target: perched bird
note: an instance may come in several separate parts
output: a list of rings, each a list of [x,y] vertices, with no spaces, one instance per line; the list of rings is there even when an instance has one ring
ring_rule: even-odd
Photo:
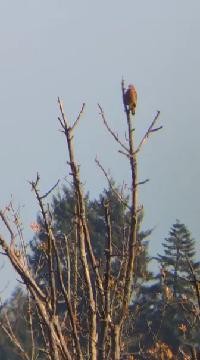
[[[135,113],[135,111],[137,103],[137,93],[135,87],[133,85],[129,85],[128,89],[127,90],[124,95],[124,100],[125,106],[126,104],[129,108],[129,112],[130,110],[133,116]]]

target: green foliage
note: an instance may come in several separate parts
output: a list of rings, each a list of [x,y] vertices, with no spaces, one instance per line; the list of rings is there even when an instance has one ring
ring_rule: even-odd
[[[105,189],[100,195],[98,199],[92,200],[87,196],[85,200],[86,204],[86,212],[92,245],[96,259],[99,261],[101,274],[104,276],[104,268],[103,264],[105,260],[106,236],[107,238],[106,229],[104,203],[109,203],[111,216],[112,238],[112,272],[113,280],[117,275],[122,258],[120,254],[124,253],[126,257],[127,246],[130,229],[130,212],[128,204],[128,198],[121,195],[118,188],[112,183],[113,188]],[[69,246],[70,258],[74,260],[74,249],[76,241],[76,213],[73,188],[68,188],[64,187],[62,192],[53,198],[51,209],[52,225],[56,239],[58,251],[61,251],[61,260],[63,255],[63,275],[67,283],[66,267],[66,263],[64,247],[65,238],[66,236]],[[34,272],[37,273],[37,281],[43,286],[44,290],[48,284],[48,268],[45,247],[47,239],[43,222],[39,216],[38,221],[40,230],[31,242],[32,252],[30,256],[30,263]],[[152,277],[148,269],[148,246],[147,237],[151,234],[151,230],[142,231],[141,229],[143,218],[143,211],[140,211],[138,218],[138,229],[137,233],[139,250],[136,259],[136,263],[133,286],[133,297],[138,296],[139,291],[142,282]],[[84,317],[86,307],[84,302],[85,297],[81,285],[79,285],[78,290],[79,305],[78,306],[78,312],[81,316],[82,327],[87,318]],[[66,307],[61,303],[57,311],[60,315],[65,313]],[[73,269],[73,261],[71,261],[71,278],[73,287],[73,277],[75,272]],[[61,286],[57,278],[57,289]],[[81,265],[79,261],[80,270]],[[82,340],[84,342],[84,335]]]
[[[133,351],[138,352],[151,346],[160,340],[173,348],[175,354],[181,346],[185,346],[187,350],[192,346],[198,346],[200,335],[199,327],[200,323],[198,315],[199,311],[191,268],[193,269],[198,278],[200,271],[200,263],[195,261],[195,242],[185,225],[177,221],[170,229],[169,235],[163,244],[164,254],[158,254],[158,260],[161,272],[154,277],[154,282],[147,283],[141,289],[140,295],[134,303],[131,310],[133,315],[138,311],[138,315],[135,321],[132,336],[133,341],[129,348]],[[135,341],[135,333],[139,334],[140,342]]]
[[[122,249],[126,250],[126,246],[130,228],[129,217],[128,202],[128,198],[125,196],[121,202],[118,196],[119,190],[113,182],[114,191],[111,189],[104,190],[97,200],[89,200],[88,195],[85,199],[87,215],[92,246],[94,251],[95,256],[100,262],[105,259],[105,251],[106,229],[104,209],[103,202],[109,202],[111,214],[112,240],[113,251],[116,255],[114,268],[119,260],[117,257]],[[59,245],[58,248],[62,250],[64,241],[63,235],[67,236],[72,252],[76,239],[75,229],[76,217],[76,213],[73,188],[63,187],[63,191],[53,198],[51,209],[53,230],[56,235],[56,239]],[[39,281],[45,285],[48,281],[47,261],[45,252],[46,240],[47,238],[42,220],[39,216],[37,221],[40,226],[40,230],[31,242],[31,246],[32,252],[29,259],[33,271],[37,272]],[[138,225],[138,236],[141,246],[140,254],[137,258],[137,270],[136,277],[146,278],[150,275],[147,269],[147,265],[148,259],[147,252],[148,242],[144,240],[150,235],[151,230],[141,232],[140,229],[143,218],[143,212],[140,213]]]
[[[192,269],[197,277],[200,275],[200,262],[195,262],[195,242],[186,226],[177,220],[170,230],[169,237],[165,239],[165,243],[163,244],[164,250],[164,255],[159,255],[159,261],[162,267],[162,280],[163,290],[168,289],[171,293],[172,299],[165,299],[168,303],[166,310],[165,322],[168,326],[171,332],[177,340],[177,344],[197,345],[200,334],[199,327],[200,323],[197,315],[198,309],[197,299],[194,285],[193,276],[191,269]],[[186,331],[183,331],[184,327]]]
[[[2,306],[1,311],[0,319],[4,326],[9,329],[8,320],[10,323],[11,328],[12,326],[13,333],[18,341],[22,344],[24,349],[28,352],[31,351],[31,347],[29,327],[27,321],[27,298],[23,292],[21,288],[17,287],[13,293],[9,301],[8,301]],[[0,360],[18,360],[22,359],[21,355],[19,351],[0,326]]]
[[[169,234],[169,237],[165,239],[165,243],[163,243],[164,255],[158,255],[158,259],[165,272],[165,284],[171,288],[175,297],[178,298],[182,296],[182,295],[186,296],[194,294],[193,286],[192,277],[190,266],[191,265],[195,272],[200,274],[200,263],[194,261],[195,251],[195,242],[192,238],[189,231],[184,224],[181,224],[178,220],[172,227]]]

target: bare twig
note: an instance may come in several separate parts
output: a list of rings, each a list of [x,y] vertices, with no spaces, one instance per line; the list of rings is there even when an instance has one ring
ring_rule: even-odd
[[[101,170],[106,178],[110,187],[112,191],[116,196],[121,203],[123,203],[130,211],[130,208],[127,201],[125,201],[121,195],[116,190],[113,186],[112,182],[109,177],[107,172],[105,170],[100,162],[97,158],[97,156],[95,160],[95,161],[98,166]]]
[[[77,126],[84,111],[85,107],[86,104],[84,102],[78,116],[73,125],[71,128],[72,132],[76,126]]]
[[[11,240],[11,246],[13,246],[14,245],[15,235],[11,227],[11,226],[8,221],[4,213],[0,210],[0,217],[5,225],[10,234]]]
[[[48,190],[45,194],[40,197],[41,200],[44,199],[49,196],[52,191],[54,191],[54,190],[58,185],[60,181],[60,179],[57,180],[59,181],[55,182],[57,183],[53,185],[50,190]]]
[[[135,149],[135,154],[137,154],[141,149],[141,148],[148,138],[149,138],[150,134],[159,130],[162,129],[162,126],[161,126],[157,128],[153,128],[156,122],[157,121],[160,114],[160,110],[159,112],[158,110],[154,118],[147,131],[140,142],[136,150]]]
[[[106,127],[108,131],[113,137],[117,143],[119,143],[122,148],[128,153],[129,151],[128,149],[120,140],[117,134],[112,130],[108,124],[107,120],[106,120],[104,112],[101,106],[100,105],[99,103],[98,106],[100,110],[100,114],[102,118],[103,122]]]
[[[144,181],[141,181],[136,184],[136,186],[141,185],[143,185],[147,183],[148,181],[149,183],[149,179],[145,179]]]

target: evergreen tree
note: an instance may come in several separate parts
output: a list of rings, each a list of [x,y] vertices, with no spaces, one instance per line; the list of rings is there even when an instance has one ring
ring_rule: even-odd
[[[21,353],[11,340],[3,328],[7,329],[10,333],[10,329],[16,339],[16,342],[22,343],[24,348],[27,353],[31,353],[31,340],[30,329],[28,325],[27,314],[27,298],[26,296],[20,287],[17,287],[13,293],[11,297],[6,303],[2,305],[1,309],[0,322],[2,326],[0,328],[0,360],[18,360],[22,359]]]
[[[100,262],[105,256],[106,226],[103,202],[109,202],[111,213],[112,239],[113,251],[115,255],[113,263],[113,270],[116,268],[118,261],[122,261],[118,256],[123,247],[126,252],[126,243],[130,229],[128,203],[128,198],[124,197],[122,202],[117,195],[119,192],[113,181],[113,189],[106,189],[99,195],[99,199],[89,200],[89,196],[85,199],[87,207],[87,214],[91,238],[91,243],[93,247],[95,256]],[[63,244],[67,239],[69,247],[69,252],[73,253],[76,240],[76,233],[75,229],[76,217],[73,188],[63,187],[63,191],[53,198],[51,209],[52,223],[54,231],[57,235],[57,242],[60,243],[59,249],[63,250]],[[32,252],[29,258],[33,271],[37,273],[41,283],[47,282],[47,264],[45,251],[46,247],[46,238],[47,238],[41,218],[38,217],[37,222],[39,226],[39,230],[36,234],[31,242],[31,246]],[[150,235],[152,230],[143,231],[140,229],[143,219],[143,212],[141,211],[138,222],[138,236],[140,247],[139,255],[136,260],[137,262],[137,273],[135,277],[146,278],[151,275],[148,271],[148,243],[145,239]]]
[[[113,181],[112,188],[106,189],[100,194],[98,199],[93,200],[89,200],[89,196],[85,199],[87,206],[87,214],[91,239],[91,243],[93,247],[95,256],[99,261],[100,267],[105,257],[106,239],[106,233],[105,212],[103,203],[109,203],[111,215],[112,239],[113,256],[112,267],[113,285],[118,275],[119,266],[123,259],[117,254],[123,253],[126,257],[127,245],[127,241],[130,229],[130,219],[128,203],[128,198],[124,197],[122,202],[118,195],[119,191]],[[58,250],[64,253],[64,244],[67,236],[68,249],[71,259],[74,258],[74,249],[76,241],[76,211],[74,203],[74,197],[73,188],[68,188],[64,187],[62,192],[53,197],[51,209],[52,223],[54,229],[54,233],[57,234],[56,241],[59,243]],[[138,242],[139,246],[133,282],[133,294],[132,299],[139,296],[142,281],[143,282],[150,278],[151,274],[148,270],[148,243],[147,238],[151,233],[152,230],[141,230],[143,218],[143,211],[141,211],[138,217]],[[45,250],[47,237],[40,217],[38,217],[39,232],[35,236],[31,243],[32,253],[30,257],[30,261],[33,271],[37,273],[38,281],[45,287],[48,280],[47,259]],[[79,299],[79,306],[78,311],[82,318],[82,329],[85,320],[87,322],[87,314],[85,310],[84,296],[82,288],[80,283],[77,290],[77,295],[81,301]],[[64,314],[66,310],[61,301],[58,311],[59,314]],[[63,271],[67,283],[67,264],[63,260]],[[74,269],[71,269],[71,278],[73,278],[75,273]],[[104,276],[104,269],[101,268],[102,276]],[[59,287],[59,279],[57,279],[57,287]],[[84,331],[83,333],[82,344],[84,341]],[[128,338],[127,333],[124,335]],[[74,260],[71,265],[73,267]]]
[[[173,293],[173,295],[177,300],[183,296],[193,296],[194,292],[193,284],[193,280],[190,268],[191,264],[195,272],[200,274],[200,262],[195,262],[194,255],[195,257],[195,242],[185,225],[181,223],[177,220],[170,230],[169,237],[164,240],[166,241],[162,244],[164,249],[164,255],[158,254],[158,260],[160,264],[163,269],[163,280],[166,286],[170,288]]]
[[[146,359],[147,355],[145,349],[152,347],[159,341],[165,343],[172,348],[178,359],[179,347],[185,348],[187,352],[198,347],[200,335],[199,326],[200,324],[198,315],[199,311],[199,307],[194,285],[194,277],[191,271],[193,269],[198,279],[200,272],[200,263],[195,261],[195,242],[185,225],[177,221],[170,229],[169,235],[163,244],[164,254],[159,254],[157,258],[160,266],[160,272],[154,278],[153,282],[147,283],[142,286],[140,294],[136,299],[132,306],[132,311],[133,317],[138,314],[136,318],[131,320],[135,323],[132,332],[132,342],[129,346],[130,350],[138,354],[138,359]],[[134,340],[137,332],[140,342]]]
[[[162,283],[162,289],[163,299],[168,305],[166,308],[165,323],[168,330],[167,332],[173,334],[176,340],[177,345],[186,345],[189,347],[193,347],[198,346],[200,334],[199,327],[200,323],[197,314],[199,310],[199,306],[195,290],[194,277],[194,273],[199,279],[200,273],[200,262],[195,261],[195,242],[186,226],[184,224],[177,220],[170,230],[169,235],[163,244],[164,250],[164,255],[159,254],[158,259],[161,266],[160,283]],[[193,274],[191,269],[193,269]]]

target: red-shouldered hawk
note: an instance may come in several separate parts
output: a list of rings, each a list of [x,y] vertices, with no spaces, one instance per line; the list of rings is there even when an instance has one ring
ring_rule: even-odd
[[[135,113],[135,111],[137,103],[137,93],[135,87],[133,85],[129,85],[128,90],[125,92],[124,97],[124,103],[128,106],[130,111],[131,111],[132,115],[136,114]]]

